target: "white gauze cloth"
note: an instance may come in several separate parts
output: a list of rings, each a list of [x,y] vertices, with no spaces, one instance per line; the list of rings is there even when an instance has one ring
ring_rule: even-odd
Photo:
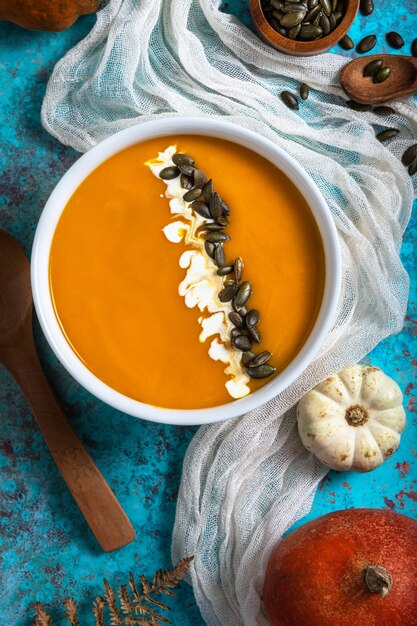
[[[112,0],[99,14],[92,32],[58,63],[49,82],[42,113],[44,127],[62,142],[84,152],[115,131],[161,116],[228,116],[230,120],[263,134],[294,157],[318,184],[333,214],[339,234],[343,260],[343,282],[336,321],[316,360],[292,386],[265,406],[241,418],[201,428],[192,441],[185,459],[173,537],[172,556],[175,561],[186,555],[195,555],[190,577],[203,618],[211,626],[266,625],[260,604],[264,572],[271,549],[294,521],[309,511],[317,484],[327,471],[303,448],[297,436],[294,405],[304,393],[327,376],[360,359],[383,338],[402,329],[408,293],[408,280],[398,254],[414,195],[411,181],[399,158],[417,132],[417,108],[413,100],[392,105],[400,115],[381,118],[372,113],[358,113],[347,108],[338,83],[338,74],[346,59],[329,54],[308,58],[287,57],[264,44],[235,18],[219,11],[220,0]],[[289,110],[280,99],[282,89],[296,90],[302,80],[311,85],[311,95],[298,111]],[[402,132],[387,145],[377,142],[374,132],[393,126]]]

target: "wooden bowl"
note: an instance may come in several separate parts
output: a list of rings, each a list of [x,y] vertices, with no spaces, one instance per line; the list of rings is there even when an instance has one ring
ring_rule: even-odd
[[[342,20],[335,30],[322,38],[311,41],[303,41],[293,40],[283,36],[274,30],[265,17],[261,5],[261,0],[250,0],[250,8],[252,17],[255,25],[260,35],[266,43],[285,53],[297,56],[309,56],[324,53],[340,41],[350,28],[358,12],[360,0],[347,0],[347,10]]]

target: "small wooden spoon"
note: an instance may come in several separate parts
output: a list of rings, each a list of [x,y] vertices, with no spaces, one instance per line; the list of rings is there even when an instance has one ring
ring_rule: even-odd
[[[357,58],[345,65],[340,73],[340,83],[347,95],[354,101],[365,104],[380,104],[417,93],[417,58],[408,56],[381,54]],[[385,66],[391,66],[391,76],[382,83],[374,83],[372,77],[363,77],[363,71],[365,66],[372,61],[380,58]]]
[[[30,282],[29,263],[22,250],[14,239],[4,231],[0,230],[0,360],[14,377],[30,405],[55,461],[76,502],[100,545],[107,552],[121,548],[135,539],[135,532],[130,522],[106,481],[67,421],[56,399],[51,390],[41,367],[34,344],[32,330],[32,313],[33,305]]]

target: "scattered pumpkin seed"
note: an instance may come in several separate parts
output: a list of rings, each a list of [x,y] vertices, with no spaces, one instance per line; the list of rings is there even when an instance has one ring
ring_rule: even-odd
[[[373,77],[373,82],[376,83],[381,83],[388,79],[391,74],[391,68],[388,66],[383,66]]]
[[[203,228],[207,231],[219,231],[223,230],[224,226],[216,223],[206,223]]]
[[[183,196],[183,200],[186,202],[192,202],[200,197],[202,193],[201,189],[197,187],[193,187],[193,188],[187,191]]]
[[[224,215],[217,218],[217,223],[222,226],[224,227],[228,225],[229,221],[227,217]]]
[[[214,255],[214,261],[218,268],[223,268],[225,265],[225,253],[223,247],[220,245],[218,245],[215,250]]]
[[[206,252],[209,257],[213,259],[216,246],[214,243],[207,241],[206,240],[204,244],[205,250]]]
[[[251,368],[249,367],[247,368],[247,372],[250,377],[254,379],[261,379],[266,378],[272,375],[276,370],[275,368],[268,364],[265,364],[260,366]]]
[[[384,105],[380,105],[382,106],[377,106],[373,108],[373,113],[374,113],[379,116],[388,116],[394,114],[395,112],[391,107]]]
[[[374,10],[374,4],[373,0],[361,0],[360,6],[361,12],[364,16],[369,16]]]
[[[234,268],[233,267],[232,265],[224,265],[224,266],[220,268],[217,270],[217,274],[220,276],[224,276],[228,275],[232,273]]]
[[[411,52],[414,57],[417,57],[417,38],[413,40],[411,47]]]
[[[252,291],[252,285],[250,281],[246,281],[241,284],[235,297],[234,301],[237,307],[243,307],[249,299],[251,295]]]
[[[180,170],[175,166],[169,166],[162,169],[159,174],[160,178],[164,180],[172,180],[179,176],[180,172]]]
[[[299,36],[301,39],[310,41],[318,38],[323,35],[323,31],[321,27],[317,25],[304,23],[301,28]]]
[[[225,241],[230,240],[230,236],[225,233],[221,231],[210,231],[205,234],[205,237],[206,241],[209,241],[213,243],[221,243]]]
[[[417,172],[417,158],[409,165],[408,170],[409,175],[412,176]]]
[[[214,192],[214,187],[212,179],[211,179],[204,185],[203,190],[203,192],[202,196],[203,196],[205,202],[208,203],[210,199]]]
[[[271,358],[272,354],[268,351],[263,351],[250,361],[249,360],[248,367],[252,368],[257,367],[263,365]]]
[[[387,141],[388,140],[394,137],[399,134],[400,131],[397,129],[387,129],[383,131],[382,131],[376,135],[376,138],[381,142]]]
[[[306,100],[308,98],[309,94],[309,85],[305,83],[302,83],[300,86],[300,97],[304,100]]]
[[[359,112],[367,112],[371,110],[371,105],[367,104],[359,103],[353,100],[349,100],[345,103],[349,108]]]
[[[323,13],[320,17],[319,21],[319,25],[323,32],[323,36],[325,36],[329,34],[331,30],[331,26],[329,18],[324,14]]]
[[[182,173],[187,176],[193,176],[194,174],[195,169],[194,166],[187,164],[182,165],[178,166],[181,172]]]
[[[373,76],[382,68],[383,64],[383,60],[381,59],[375,59],[369,63],[364,67],[363,74],[364,77]]]
[[[376,44],[377,38],[375,35],[369,35],[365,37],[358,43],[356,50],[360,53],[364,53],[368,52],[373,49]]]
[[[254,341],[259,344],[261,343],[261,339],[259,331],[256,326],[255,326],[248,328],[250,336],[253,340]]]
[[[299,108],[298,101],[296,97],[291,93],[287,91],[283,91],[282,93],[281,91],[281,98],[286,106],[291,109],[296,110],[300,109]]]
[[[246,324],[248,328],[254,327],[259,321],[260,317],[260,313],[256,309],[252,309],[247,313],[246,318]]]
[[[205,173],[201,170],[197,168],[194,172],[194,185],[202,190],[207,182],[207,177]]]
[[[220,301],[223,302],[228,302],[232,300],[235,296],[238,290],[238,285],[235,283],[231,283],[227,285],[220,292],[218,295]]]
[[[237,257],[234,263],[234,267],[235,279],[237,283],[240,283],[243,273],[244,265],[243,261],[241,257]]]
[[[255,357],[255,354],[249,351],[242,353],[242,362],[245,367],[246,367],[252,362]]]
[[[193,177],[185,176],[185,175],[181,173],[180,177],[180,181],[181,187],[188,190],[192,188],[194,186],[194,182]]]
[[[209,219],[211,218],[211,215],[208,206],[204,203],[198,200],[197,200],[193,202],[192,202],[191,206],[195,212],[199,215],[204,218]]]
[[[218,193],[214,192],[210,199],[209,204],[210,213],[213,219],[217,220],[217,218],[221,217],[223,212],[223,208],[222,206],[221,199]]]
[[[288,36],[289,39],[295,40],[298,36],[300,32],[301,28],[301,23],[300,23],[295,26],[289,29],[288,32],[283,36]]]
[[[250,338],[249,337],[245,335],[239,334],[239,335],[233,338],[232,341],[232,345],[239,350],[243,351],[244,352],[250,351],[252,347],[252,342]]]
[[[174,164],[178,166],[182,166],[186,165],[193,166],[195,162],[191,157],[183,153],[177,153],[173,155],[172,160]]]
[[[387,41],[390,46],[395,49],[401,49],[404,45],[404,41],[400,34],[394,31],[392,31],[388,33],[387,32],[386,37]]]
[[[346,34],[339,42],[339,44],[342,48],[346,50],[350,50],[354,48],[354,43],[350,36]]]
[[[230,335],[231,339],[238,336],[242,334],[240,329],[237,328],[235,327],[231,329]]]
[[[244,327],[245,323],[245,321],[241,314],[235,311],[231,311],[233,312],[229,313],[229,318],[232,323],[235,327],[240,329]]]
[[[306,14],[305,11],[294,11],[283,15],[280,21],[281,26],[288,28],[294,27],[302,22]]]
[[[413,161],[417,159],[417,144],[415,144],[410,146],[410,147],[406,149],[402,156],[402,163],[406,166],[410,166]]]

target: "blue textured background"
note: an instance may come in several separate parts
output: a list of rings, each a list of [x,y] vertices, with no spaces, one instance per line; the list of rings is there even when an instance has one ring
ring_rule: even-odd
[[[73,425],[119,498],[136,529],[137,541],[113,555],[101,552],[63,483],[34,420],[14,383],[4,369],[0,369],[0,617],[1,626],[29,625],[33,614],[32,605],[35,600],[50,602],[52,607],[69,593],[81,601],[83,618],[88,615],[91,598],[100,590],[104,574],[112,583],[123,583],[130,569],[151,576],[156,568],[170,566],[170,541],[183,456],[195,429],[157,425],[125,416],[100,403],[75,383],[55,359],[38,331],[37,343],[46,371]],[[86,17],[64,33],[53,34],[28,32],[10,24],[0,23],[0,226],[13,234],[29,254],[37,221],[45,202],[56,183],[77,157],[77,153],[53,140],[41,127],[39,114],[47,80],[56,61],[90,30],[94,17]],[[408,315],[402,333],[383,342],[368,358],[397,380],[405,394],[409,422],[399,451],[379,469],[368,475],[330,473],[318,490],[309,519],[337,509],[355,506],[386,507],[417,518],[417,314],[416,309],[417,227],[415,213],[404,239],[402,258],[412,278]],[[414,0],[376,0],[376,10],[370,18],[358,17],[350,33],[356,42],[366,34],[377,33],[379,41],[374,51],[387,51],[383,34],[389,30],[398,30],[406,41],[406,54],[413,38],[417,36],[417,6]],[[184,585],[172,603],[174,624],[200,626],[202,622],[190,586]],[[223,8],[250,24],[246,0],[230,0]],[[54,617],[60,612],[51,608]]]

